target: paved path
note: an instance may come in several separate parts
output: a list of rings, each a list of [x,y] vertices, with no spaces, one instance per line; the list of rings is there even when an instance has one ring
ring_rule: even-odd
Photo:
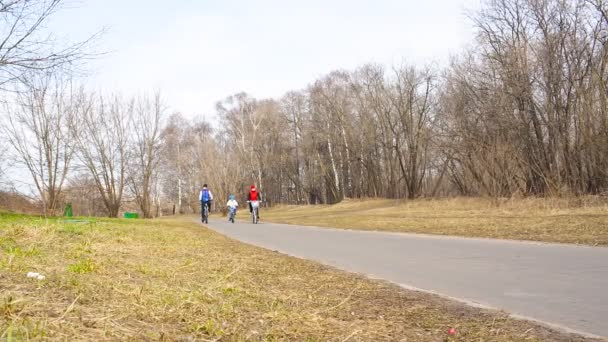
[[[608,248],[590,247],[483,239],[474,239],[377,232],[368,232],[264,223],[256,225],[249,223],[229,223],[223,220],[211,220],[210,227],[221,233],[241,241],[299,257],[314,260],[346,270],[365,274],[372,277],[384,279],[398,284],[422,289],[482,305],[503,309],[511,313],[559,325],[576,331],[608,337]]]

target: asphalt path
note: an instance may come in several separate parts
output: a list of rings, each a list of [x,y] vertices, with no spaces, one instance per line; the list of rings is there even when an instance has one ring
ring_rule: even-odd
[[[500,240],[433,236],[426,235],[360,231],[265,223],[255,225],[249,222],[230,223],[226,220],[212,219],[209,223],[210,228],[229,237],[251,244],[298,257],[316,261],[348,271],[364,274],[370,277],[386,280],[406,287],[435,293],[474,305],[504,310],[516,316],[536,320],[574,332],[598,336],[608,337],[608,248]]]

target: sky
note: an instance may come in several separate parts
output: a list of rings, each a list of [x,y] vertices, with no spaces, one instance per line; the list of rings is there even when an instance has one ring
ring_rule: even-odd
[[[108,93],[119,92],[129,96],[160,90],[171,112],[180,112],[188,118],[202,117],[217,126],[214,103],[243,90],[256,98],[279,97],[289,91],[302,89],[327,73],[339,69],[352,70],[366,63],[379,63],[387,66],[404,64],[443,66],[451,56],[460,52],[474,39],[472,25],[465,14],[479,7],[481,0],[165,0],[64,0],[64,8],[51,18],[46,27],[58,41],[71,42],[81,41],[102,30],[104,34],[95,43],[94,52],[106,52],[103,56],[87,62],[88,76],[86,81],[90,88]],[[19,180],[28,178],[22,169],[12,169],[13,179]]]
[[[352,69],[369,62],[391,65],[406,63],[444,65],[452,55],[462,51],[473,39],[472,26],[465,13],[478,7],[479,0],[257,0],[162,0],[67,0],[66,8],[57,14],[48,26],[59,38],[73,41],[84,39],[103,28],[105,32],[95,48],[107,54],[87,64],[92,73],[88,81],[92,87],[108,92],[119,91],[130,95],[159,89],[173,112],[178,111],[187,117],[203,116],[213,121],[215,103],[236,92],[244,91],[258,98],[279,97],[288,91],[302,89],[318,78],[336,69]]]

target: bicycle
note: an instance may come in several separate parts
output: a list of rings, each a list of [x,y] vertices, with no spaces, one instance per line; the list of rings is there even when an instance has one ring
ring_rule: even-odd
[[[235,223],[236,208],[234,207],[229,207],[229,222]]]
[[[203,204],[202,217],[202,222],[206,224],[208,224],[208,219],[209,213],[208,204],[206,203]]]
[[[252,220],[253,224],[257,224],[259,221],[259,202],[261,201],[246,201],[251,204],[252,209],[251,214],[252,216]]]

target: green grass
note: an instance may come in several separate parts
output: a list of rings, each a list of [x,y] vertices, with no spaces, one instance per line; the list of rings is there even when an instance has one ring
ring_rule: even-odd
[[[68,265],[68,270],[74,273],[84,274],[85,273],[90,273],[94,271],[96,267],[92,259],[88,258],[85,259],[81,260],[78,261],[78,262]]]
[[[402,201],[390,200],[347,200],[337,205],[303,206],[283,206],[264,211],[263,219],[272,222],[363,230],[373,230],[395,232],[405,232],[472,237],[495,238],[581,244],[600,246],[608,246],[608,203],[604,200],[591,198],[581,199],[536,199],[514,200],[494,200],[458,198],[454,199]]]
[[[503,341],[540,340],[577,341],[581,338],[552,331],[524,321],[513,320],[505,314],[474,309],[427,294],[403,290],[395,286],[239,243],[205,229],[190,218],[167,220],[146,220],[100,219],[92,225],[71,225],[58,218],[46,220],[33,217],[0,214],[0,340],[74,340],[253,341],[390,341],[406,339],[412,341]],[[25,274],[31,271],[42,273],[47,278],[42,281],[26,278]],[[452,326],[458,330],[456,337],[449,337],[446,332]]]

